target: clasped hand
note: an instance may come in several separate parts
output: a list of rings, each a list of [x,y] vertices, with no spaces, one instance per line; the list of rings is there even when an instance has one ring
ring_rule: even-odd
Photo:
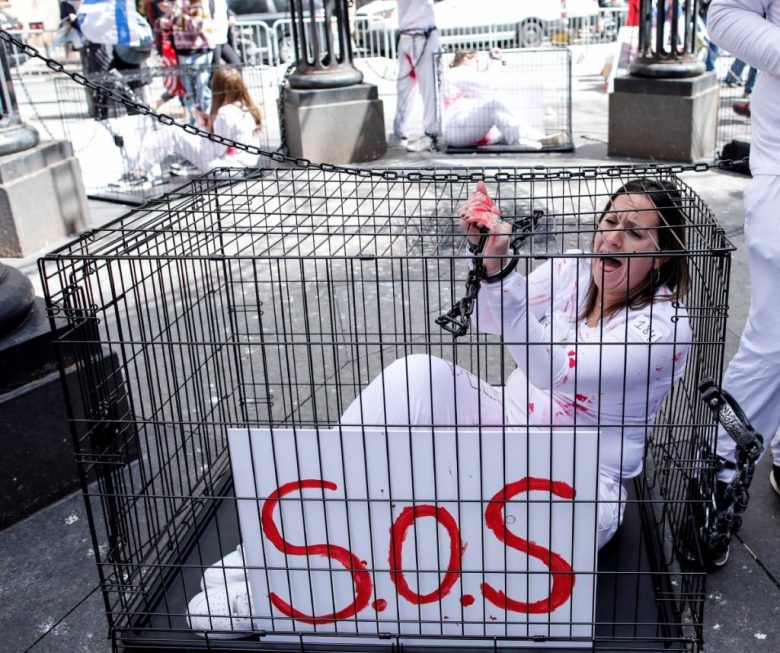
[[[484,182],[480,181],[477,185],[476,190],[470,197],[458,207],[458,213],[460,220],[460,225],[471,244],[477,245],[483,235],[488,234],[482,254],[486,274],[491,275],[498,273],[504,265],[502,258],[507,256],[512,230],[512,224],[502,221],[499,208],[489,196]]]

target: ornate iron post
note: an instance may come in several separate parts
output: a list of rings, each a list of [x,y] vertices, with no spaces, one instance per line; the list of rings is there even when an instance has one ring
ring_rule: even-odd
[[[639,34],[638,53],[635,61],[631,63],[629,69],[632,74],[644,77],[675,78],[693,77],[705,72],[705,66],[696,53],[696,37],[698,6],[699,0],[641,0],[639,16]]]
[[[609,101],[609,123],[608,156],[687,162],[712,158],[715,154],[719,92],[715,72],[705,72],[706,67],[697,54],[697,28],[698,0],[641,0],[639,9],[638,50],[636,58],[629,66],[629,74],[617,77]]]
[[[350,29],[348,19],[348,0],[324,0],[324,22],[316,22],[314,0],[291,0],[290,4],[296,55],[296,68],[289,80],[291,88],[301,89],[314,89],[342,87],[361,83],[364,79],[362,73],[354,67]]]
[[[317,21],[314,0],[290,0],[296,59],[296,67],[283,91],[284,141],[290,155],[314,160],[341,163],[375,160],[386,152],[383,105],[375,85],[363,82],[363,74],[354,66],[348,15],[348,0],[324,0],[324,21]]]

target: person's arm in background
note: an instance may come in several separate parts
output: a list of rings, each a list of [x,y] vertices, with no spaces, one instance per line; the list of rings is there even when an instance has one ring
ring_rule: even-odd
[[[715,43],[740,59],[764,72],[780,77],[780,26],[771,24],[764,16],[774,0],[713,0],[708,11],[707,28],[710,36]]]

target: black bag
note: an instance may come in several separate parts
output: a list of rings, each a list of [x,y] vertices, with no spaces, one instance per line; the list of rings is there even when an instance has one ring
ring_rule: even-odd
[[[723,147],[720,156],[720,160],[732,160],[736,161],[744,159],[749,156],[750,148],[750,142],[733,139]],[[728,169],[741,174],[750,175],[749,163],[741,163]]]

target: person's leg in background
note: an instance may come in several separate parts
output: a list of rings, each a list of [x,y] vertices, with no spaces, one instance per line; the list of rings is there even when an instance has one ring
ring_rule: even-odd
[[[749,96],[752,92],[756,82],[759,72],[757,68],[751,66],[749,69],[744,91],[745,96]]]
[[[725,78],[725,83],[729,86],[735,86],[742,85],[742,74],[746,65],[742,60],[735,58]]]
[[[436,78],[435,55],[439,48],[438,31],[434,30],[425,38],[417,39],[416,48],[420,50],[416,57],[419,62],[416,68],[423,102],[423,127],[425,133],[431,140],[434,146],[438,135],[438,112],[436,92]]]
[[[763,435],[767,449],[770,437],[774,437],[780,425],[780,341],[777,337],[777,328],[780,323],[780,308],[776,296],[776,289],[780,282],[780,239],[776,238],[778,231],[778,207],[780,203],[780,176],[756,175],[745,190],[745,233],[751,292],[749,313],[737,352],[728,366],[722,385],[737,401],[757,432]],[[734,463],[736,456],[736,444],[721,427],[718,432],[717,453],[721,458]],[[734,474],[733,469],[725,468],[718,472],[718,480],[728,482]],[[774,461],[780,460],[780,447],[772,441],[772,450],[779,452]]]
[[[408,130],[411,115],[410,111],[414,95],[417,89],[417,74],[414,67],[415,62],[414,55],[414,43],[419,37],[408,35],[400,35],[398,43],[398,64],[396,89],[397,87],[397,103],[393,131],[394,137],[400,140],[408,137]]]

